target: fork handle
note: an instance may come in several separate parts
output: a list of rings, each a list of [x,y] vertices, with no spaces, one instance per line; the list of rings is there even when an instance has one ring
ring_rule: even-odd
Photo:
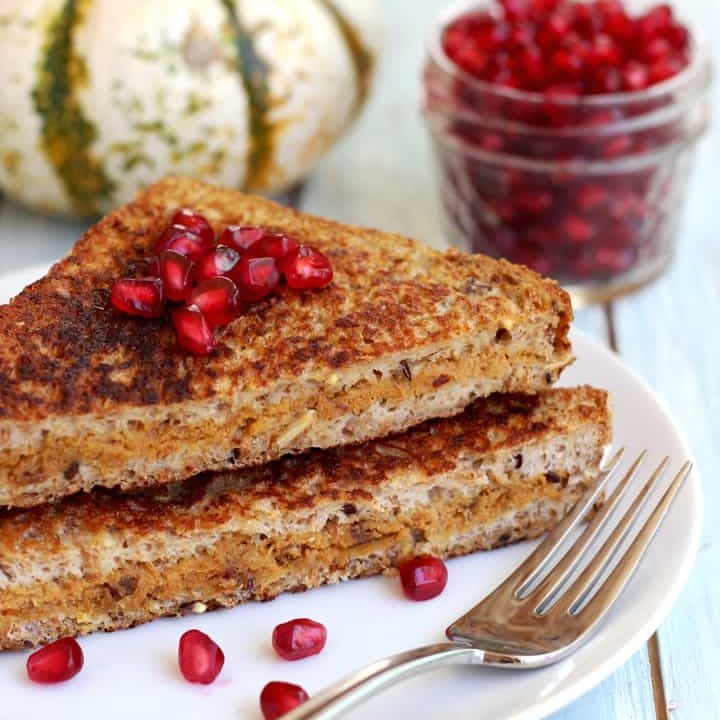
[[[419,673],[438,668],[453,665],[482,664],[485,653],[478,649],[453,643],[440,643],[419,648],[394,655],[371,664],[347,677],[309,700],[287,715],[283,716],[283,720],[330,720],[338,717],[353,706],[404,679]]]

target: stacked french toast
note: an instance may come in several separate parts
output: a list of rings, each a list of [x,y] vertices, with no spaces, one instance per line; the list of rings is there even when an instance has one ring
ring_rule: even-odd
[[[552,387],[573,356],[568,334],[573,312],[566,292],[524,267],[478,255],[435,251],[401,236],[341,224],[288,209],[270,201],[181,177],[160,181],[92,227],[51,271],[0,310],[0,649],[33,646],[67,636],[128,627],[193,607],[224,607],[366,575],[391,571],[407,558],[426,553],[448,558],[541,535],[563,516],[597,474],[612,426],[604,390]],[[217,237],[227,228],[257,228],[314,249],[332,265],[332,282],[303,290],[280,281],[272,293],[246,305],[218,331],[210,352],[192,354],[180,345],[168,310],[143,317],[118,311],[110,300],[116,278],[134,276],[151,261],[157,241],[177,208],[190,208],[208,221]]]

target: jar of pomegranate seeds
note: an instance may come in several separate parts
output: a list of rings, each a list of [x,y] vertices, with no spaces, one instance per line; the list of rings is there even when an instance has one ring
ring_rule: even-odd
[[[436,151],[448,240],[466,251],[480,252],[524,264],[563,283],[578,304],[606,301],[641,287],[661,274],[671,260],[695,145],[709,121],[709,60],[698,35],[681,24],[667,5],[625,5],[616,0],[496,0],[455,6],[439,23],[430,42],[424,77],[424,110]]]

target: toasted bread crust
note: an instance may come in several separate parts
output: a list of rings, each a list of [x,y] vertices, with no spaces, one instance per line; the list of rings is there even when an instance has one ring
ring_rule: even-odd
[[[268,201],[180,177],[161,181],[90,229],[65,259],[0,311],[0,504],[33,505],[94,484],[129,487],[178,479],[203,468],[203,459],[165,467],[160,457],[152,459],[158,469],[138,468],[130,476],[105,457],[92,467],[81,467],[101,444],[128,445],[134,432],[99,433],[93,445],[62,451],[69,439],[99,426],[105,417],[121,418],[160,408],[176,408],[176,414],[165,423],[184,431],[183,409],[189,405],[211,409],[234,405],[233,423],[237,432],[248,418],[257,417],[258,407],[242,406],[243,398],[267,397],[279,388],[292,388],[299,408],[313,407],[318,397],[341,405],[348,378],[362,368],[366,374],[392,357],[396,366],[404,354],[456,355],[450,369],[428,363],[426,377],[418,376],[400,395],[421,401],[434,382],[464,380],[463,373],[496,378],[486,392],[504,390],[534,392],[544,388],[572,358],[567,333],[572,313],[567,296],[557,285],[521,267],[483,257],[433,251],[400,236],[343,225],[288,209]],[[217,230],[228,224],[257,224],[288,233],[323,250],[332,260],[336,279],[326,290],[300,293],[283,288],[277,296],[260,303],[221,332],[218,353],[208,358],[191,358],[179,351],[167,319],[152,321],[124,317],[108,306],[108,292],[114,278],[142,273],[151,246],[174,208],[187,205],[205,214]],[[270,439],[258,453],[242,447],[237,465],[252,465],[314,444],[310,433],[300,448],[272,448]],[[345,433],[345,443],[407,427],[390,424],[365,434]],[[359,416],[382,392],[359,395],[350,411]],[[134,439],[143,446],[147,434],[157,437],[164,433],[162,426],[145,423]],[[236,445],[228,441],[222,462],[208,459],[207,469],[228,466],[227,457]],[[471,370],[456,362],[465,347],[476,356]],[[298,417],[293,410],[272,424],[288,427]],[[520,373],[511,381],[498,369],[502,363]],[[327,379],[341,376],[340,388],[327,393]],[[81,465],[78,479],[62,486],[75,465]],[[497,331],[506,347],[491,350]],[[439,415],[460,410],[455,405]],[[512,340],[519,329],[523,340]]]
[[[180,612],[184,604],[200,600],[211,606],[234,604],[249,599],[267,599],[283,591],[386,570],[407,554],[428,551],[451,555],[494,546],[542,532],[562,513],[596,471],[611,435],[606,393],[588,388],[550,390],[535,397],[501,395],[478,401],[457,417],[427,422],[401,435],[353,446],[286,458],[265,466],[232,473],[207,474],[159,489],[126,495],[104,490],[69,498],[56,505],[0,513],[0,648],[46,641],[59,634],[129,626],[161,615]]]

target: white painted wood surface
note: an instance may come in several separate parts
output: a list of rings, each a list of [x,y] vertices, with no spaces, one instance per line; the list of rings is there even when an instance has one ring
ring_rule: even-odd
[[[653,287],[613,306],[620,353],[662,396],[688,436],[705,487],[706,513],[704,540],[695,573],[672,614],[659,631],[663,678],[672,720],[715,720],[720,718],[720,484],[714,478],[720,463],[720,280],[720,134],[716,130],[703,142],[676,264],[671,272]],[[439,247],[443,245],[429,146],[419,113],[419,76],[425,37],[435,15],[448,4],[446,0],[382,0],[387,13],[386,54],[373,101],[345,140],[327,157],[306,184],[302,204],[306,210],[354,222],[402,232]],[[654,709],[649,658],[644,650],[603,683],[557,715],[552,720],[662,720],[667,715]],[[64,254],[82,229],[83,225],[36,217],[8,203],[0,204],[0,273],[57,259]],[[720,37],[720,3],[716,0],[677,0],[676,4],[688,15],[702,24],[708,37]],[[605,343],[608,339],[605,312],[597,308],[580,312],[575,324]],[[720,88],[715,87],[716,113],[720,115]],[[713,50],[720,68],[720,50]]]

